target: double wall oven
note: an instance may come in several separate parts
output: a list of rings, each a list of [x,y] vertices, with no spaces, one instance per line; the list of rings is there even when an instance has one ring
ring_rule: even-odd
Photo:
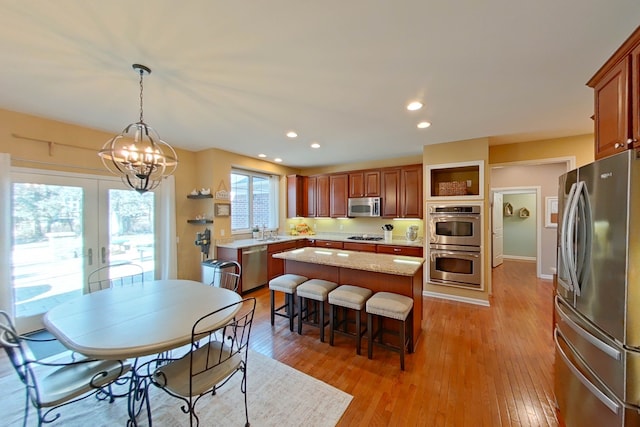
[[[448,205],[429,205],[428,213],[429,259],[430,259],[429,280],[434,283],[477,289],[481,289],[482,281],[481,255],[480,251],[482,222],[480,205]]]

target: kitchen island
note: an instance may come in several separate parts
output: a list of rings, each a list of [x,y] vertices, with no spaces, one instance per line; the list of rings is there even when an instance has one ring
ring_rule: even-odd
[[[414,348],[421,332],[422,314],[422,291],[424,258],[352,251],[337,249],[307,247],[274,254],[273,257],[283,259],[285,263],[284,268],[285,273],[298,274],[311,278],[327,280],[341,284],[348,284],[368,288],[374,292],[387,291],[407,296],[413,298],[413,331],[411,348]]]

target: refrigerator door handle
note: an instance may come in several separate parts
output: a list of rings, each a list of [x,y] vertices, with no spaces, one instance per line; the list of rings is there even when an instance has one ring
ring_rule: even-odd
[[[588,191],[585,183],[581,182],[580,192],[576,192],[576,197],[578,200],[578,210],[580,226],[578,235],[582,237],[582,244],[579,248],[579,253],[576,253],[577,260],[576,263],[576,271],[577,277],[576,286],[580,291],[583,285],[587,283],[590,271],[591,246],[592,236],[592,213]]]
[[[573,364],[560,346],[557,336],[562,334],[557,328],[554,331],[554,338],[556,346],[556,350],[570,370],[589,391],[614,413],[619,415],[620,408],[619,404],[607,396],[584,376]]]
[[[583,190],[584,182],[581,181],[577,183],[570,201],[567,218],[566,227],[563,231],[565,234],[565,240],[567,257],[566,261],[568,265],[568,269],[573,288],[576,295],[580,296],[580,286],[579,288],[576,268],[577,268],[575,256],[575,250],[573,242],[573,237],[579,200],[579,196]]]
[[[563,209],[563,213],[561,221],[561,235],[559,236],[560,250],[559,256],[561,257],[562,261],[560,265],[562,271],[558,271],[558,284],[559,284],[568,291],[572,291],[573,289],[572,277],[570,273],[571,268],[570,263],[570,254],[568,250],[568,241],[572,235],[569,233],[568,228],[569,208],[575,195],[577,183],[572,183],[566,199],[565,209]],[[565,283],[565,277],[569,283]]]
[[[583,338],[601,351],[617,361],[621,360],[621,352],[598,339],[575,322],[565,313],[560,305],[559,297],[556,295],[555,302],[555,306],[562,320],[566,322],[570,328]]]

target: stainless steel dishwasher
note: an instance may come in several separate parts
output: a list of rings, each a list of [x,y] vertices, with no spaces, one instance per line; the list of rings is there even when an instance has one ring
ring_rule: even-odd
[[[268,259],[267,245],[261,245],[259,246],[253,246],[242,249],[242,271],[241,275],[242,287],[242,292],[246,292],[267,283],[268,275],[267,267]]]

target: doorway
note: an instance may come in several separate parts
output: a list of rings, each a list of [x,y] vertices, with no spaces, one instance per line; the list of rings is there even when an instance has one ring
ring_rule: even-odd
[[[154,192],[148,192],[141,195],[127,188],[118,178],[28,170],[17,170],[11,174],[12,188],[11,212],[13,237],[11,255],[11,284],[16,326],[20,334],[43,328],[42,315],[54,306],[80,295],[86,291],[87,276],[92,271],[102,266],[117,262],[131,261],[141,265],[147,277],[152,278],[155,268],[154,223],[155,213]]]
[[[545,225],[544,221],[545,209],[544,199],[558,195],[558,177],[568,170],[574,167],[575,159],[567,158],[554,158],[552,159],[541,159],[535,162],[517,162],[491,166],[491,194],[495,191],[508,191],[512,190],[519,192],[540,189],[536,196],[536,209],[537,213],[536,232],[537,248],[536,252],[537,276],[544,279],[552,279],[555,272],[556,262],[556,229]],[[520,213],[514,212],[514,216]]]

